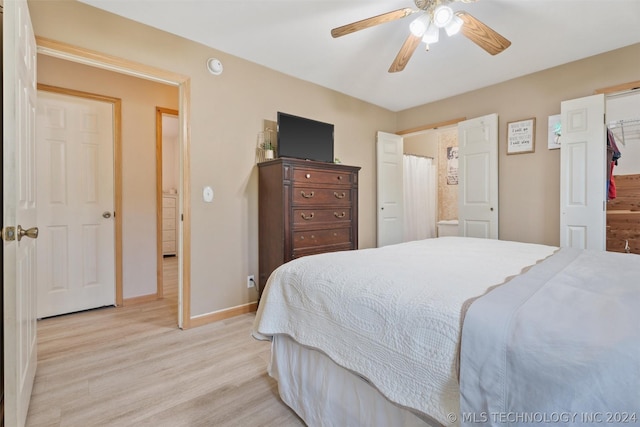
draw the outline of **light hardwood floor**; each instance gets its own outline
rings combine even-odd
[[[165,258],[165,299],[129,307],[100,309],[42,320],[38,323],[38,366],[26,427],[153,426],[163,427],[198,426],[304,426],[303,422],[278,398],[276,382],[266,374],[269,357],[269,343],[254,340],[249,334],[255,314],[248,314],[184,331],[177,329],[177,266],[175,258]]]

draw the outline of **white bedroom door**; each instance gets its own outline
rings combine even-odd
[[[40,90],[38,94],[38,101],[36,134],[37,148],[39,221],[41,233],[38,255],[38,317],[41,318],[115,304],[115,261],[113,103]]]
[[[36,75],[36,45],[26,0],[4,1],[3,14],[3,221],[2,227],[3,247],[4,399],[4,425],[20,427],[25,425],[36,368],[37,331],[36,312],[36,267],[37,211],[35,181],[36,171],[34,153],[35,143]]]
[[[560,222],[560,246],[582,249],[606,250],[606,157],[605,94],[599,94],[561,102],[561,146],[560,207],[561,211]]]
[[[403,137],[393,134],[378,131],[376,149],[377,155],[377,246],[379,247],[402,242],[404,237],[403,177]]]
[[[461,236],[498,239],[498,118],[496,113],[458,123],[459,177],[458,202],[459,232]]]

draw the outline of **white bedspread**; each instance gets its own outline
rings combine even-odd
[[[569,426],[600,425],[631,426],[640,423],[640,287],[640,259],[638,255],[564,248],[555,255],[475,302],[467,312],[462,333],[461,371],[460,375],[462,426],[477,427],[502,425],[518,426],[560,425]]]
[[[287,334],[302,344],[322,351],[343,367],[359,374],[370,382],[391,401],[430,416],[446,426],[453,420],[449,414],[459,415],[459,387],[457,379],[457,353],[460,337],[462,307],[465,301],[484,294],[489,287],[502,283],[510,276],[519,274],[523,269],[551,255],[557,247],[482,239],[444,237],[389,246],[383,248],[322,254],[298,259],[281,266],[271,275],[263,294],[256,317],[253,336],[259,339],[267,339],[276,334]]]

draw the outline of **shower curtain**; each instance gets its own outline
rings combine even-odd
[[[436,190],[437,186],[436,169],[432,159],[411,155],[404,155],[404,174],[403,178],[404,184],[404,241],[410,241],[436,237]]]

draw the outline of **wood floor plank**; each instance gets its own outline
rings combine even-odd
[[[177,258],[166,258],[164,299],[128,307],[99,309],[41,320],[38,324],[38,366],[26,427],[152,426],[157,427],[230,426],[261,426],[296,427],[305,425],[278,397],[276,382],[266,374],[269,357],[269,343],[255,340],[249,335],[255,314],[251,313],[185,331],[177,329]]]

